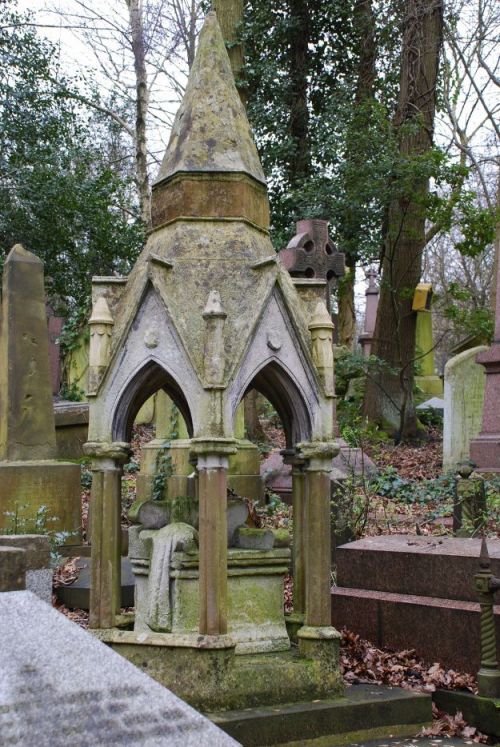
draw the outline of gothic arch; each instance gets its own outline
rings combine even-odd
[[[174,377],[156,360],[150,359],[135,373],[127,383],[119,398],[113,414],[112,429],[114,441],[130,442],[132,427],[136,416],[143,404],[154,394],[162,388],[173,401],[180,411],[185,421],[190,436],[192,436],[193,428],[191,412],[186,398],[181,387]]]
[[[312,418],[304,396],[291,375],[277,358],[271,358],[263,363],[246,385],[238,403],[250,390],[255,389],[268,399],[276,410],[282,422],[285,433],[287,448],[292,448],[297,442],[310,440],[312,431]]]

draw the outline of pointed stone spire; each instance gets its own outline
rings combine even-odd
[[[2,320],[0,331],[0,461],[46,460],[56,457],[55,429],[48,347],[48,332],[45,301],[43,261],[19,245],[15,245],[6,259],[3,275]]]
[[[244,107],[241,102],[235,85],[230,63],[216,14],[212,12],[207,15],[199,40],[198,47],[183,101],[177,113],[172,129],[169,143],[156,182],[160,182],[179,172],[244,172],[265,184],[265,179]]]
[[[236,88],[230,63],[216,14],[212,12],[207,15],[199,40],[197,52],[190,74],[184,98],[178,111],[172,129],[168,146],[158,175],[153,186],[152,205],[153,228],[179,217],[228,218],[243,218],[267,230],[269,222],[267,195],[264,175],[245,110]]]

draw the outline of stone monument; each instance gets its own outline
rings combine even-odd
[[[55,460],[57,455],[48,344],[48,336],[44,286],[43,263],[34,255],[17,244],[9,254],[4,265],[0,341],[0,529],[12,531],[21,525],[23,533],[33,530],[38,513],[44,506],[49,523],[47,530],[70,532],[69,542],[78,542],[81,520],[80,493],[80,465]]]
[[[62,615],[27,590],[0,594],[0,633],[2,640],[0,655],[1,686],[0,691],[0,732],[3,745],[22,745],[26,747],[82,747],[86,745],[134,745],[142,747],[238,747],[239,743],[173,694]]]
[[[430,397],[443,397],[443,381],[436,373],[434,355],[434,346],[432,320],[432,298],[433,294],[432,285],[428,283],[419,283],[416,288],[412,308],[417,315],[416,330],[416,356],[420,371],[419,375],[415,377],[415,382],[422,391],[421,398],[426,399]]]
[[[279,252],[279,259],[290,274],[301,299],[307,306],[312,315],[318,300],[325,300],[328,310],[330,310],[330,291],[331,283],[346,273],[344,255],[338,251],[329,236],[328,227],[328,221],[319,219],[303,219],[296,223],[296,235],[291,239],[286,248]]]
[[[443,471],[454,470],[460,464],[469,461],[469,452],[471,440],[477,436],[481,428],[484,395],[485,377],[484,368],[475,360],[478,355],[487,351],[487,346],[478,346],[462,352],[447,361],[444,371],[444,411],[443,434]]]
[[[216,15],[210,12],[203,27],[189,81],[153,191],[152,230],[132,272],[117,294],[103,282],[93,294],[89,380],[89,440],[84,449],[92,458],[92,577],[90,623],[97,635],[179,694],[188,693],[191,702],[204,709],[239,707],[335,695],[342,690],[338,661],[339,634],[330,624],[330,470],[338,446],[334,440],[332,325],[323,295],[306,303],[274,252],[269,237],[269,210],[265,180],[243,105],[239,98]],[[228,531],[228,518],[233,508],[227,498],[229,459],[237,452],[238,410],[245,393],[254,388],[274,405],[284,426],[288,459],[292,462],[295,515],[294,572],[298,579],[295,602],[302,615],[294,621],[298,648],[292,653],[283,608],[281,579],[289,564],[289,548],[245,549],[236,538],[252,534],[252,530]],[[131,431],[136,413],[147,398],[160,389],[165,390],[183,416],[189,436],[189,459],[195,473],[195,496],[170,496],[161,526],[149,528],[143,523],[131,532],[130,553],[138,579],[142,577],[135,631],[117,630],[120,580],[120,467],[128,457]],[[324,241],[317,248],[329,255]],[[264,657],[253,652],[273,651]]]
[[[369,282],[365,292],[366,301],[363,332],[359,335],[358,340],[361,346],[363,354],[366,358],[370,355],[375,327],[380,290],[376,283],[378,274],[372,266],[366,273],[366,278]]]
[[[482,424],[481,430],[478,436],[472,440],[470,448],[470,457],[481,472],[490,473],[500,473],[500,321],[500,273],[497,262],[497,269],[495,281],[496,285],[496,296],[494,341],[488,350],[479,354],[476,359],[485,369],[486,374]]]

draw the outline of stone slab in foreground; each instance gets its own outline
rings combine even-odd
[[[91,745],[157,747],[185,747],[207,745],[214,747],[236,747],[237,743],[189,706],[127,661],[28,591],[0,593],[0,742],[3,747],[86,747]]]

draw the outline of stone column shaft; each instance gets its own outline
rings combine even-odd
[[[307,467],[305,472],[306,526],[305,540],[306,552],[306,618],[304,623],[308,626],[323,627],[331,625],[331,602],[330,597],[331,575],[331,541],[330,518],[330,465],[319,467],[313,464]]]
[[[220,635],[227,633],[227,476],[228,458],[215,455],[205,455],[198,458],[199,490],[199,564],[200,608],[199,633],[203,635]]]
[[[91,568],[90,611],[89,623],[91,628],[108,628],[113,626],[121,603],[121,487],[122,465],[129,456],[129,445],[124,443],[109,443],[91,442],[84,445],[84,452],[93,457],[92,469],[93,473],[91,496],[91,527],[92,545]]]
[[[304,614],[306,607],[305,591],[306,587],[306,549],[305,545],[306,527],[306,505],[304,493],[304,485],[305,481],[304,472],[297,466],[292,467],[292,495],[293,517],[293,607],[294,613]]]

